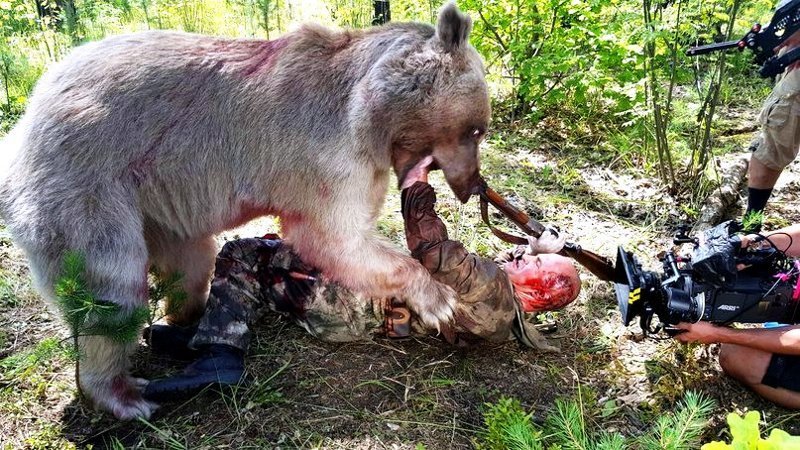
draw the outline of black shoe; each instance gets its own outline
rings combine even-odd
[[[184,361],[191,361],[199,358],[204,355],[200,352],[189,347],[189,343],[197,331],[197,326],[188,327],[184,327],[169,325],[155,324],[144,329],[143,336],[153,353],[174,359]]]
[[[203,348],[204,352],[203,356],[185,368],[183,372],[177,375],[151,381],[144,390],[143,395],[144,399],[160,402],[186,399],[208,388],[221,388],[233,386],[240,384],[244,381],[244,355],[242,351],[234,347],[222,344],[213,344]]]

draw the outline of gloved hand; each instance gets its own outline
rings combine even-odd
[[[405,225],[405,232],[408,248],[413,255],[440,243],[448,238],[447,230],[444,224],[438,217],[434,209],[436,198],[434,190],[429,184],[418,181],[410,187],[403,190],[401,194],[401,210]]]
[[[566,240],[554,227],[546,226],[545,230],[539,238],[526,236],[530,245],[519,245],[507,250],[501,251],[495,258],[495,262],[499,264],[509,262],[522,257],[524,254],[534,255],[546,253],[558,253],[564,247]]]
[[[562,250],[566,241],[565,237],[559,233],[557,229],[547,226],[545,230],[539,238],[527,236],[529,246],[526,252],[528,254],[534,255],[546,253],[555,254]]]

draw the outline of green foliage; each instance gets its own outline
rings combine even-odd
[[[580,396],[578,401],[571,400],[557,399],[555,413],[549,416],[547,422],[549,429],[554,430],[553,438],[558,441],[565,450],[581,450],[590,448],[589,443],[589,438],[586,427],[586,416]]]
[[[115,303],[96,299],[88,289],[85,277],[85,258],[77,252],[68,252],[64,258],[62,274],[55,287],[57,302],[74,336],[96,335],[108,337],[122,343],[135,341],[138,337],[143,324],[147,322],[150,315],[148,308],[143,306],[124,309]]]
[[[14,281],[13,279],[0,272],[0,306],[16,306],[18,302],[18,299],[15,293],[15,290],[13,285]]]
[[[39,28],[36,21],[35,7],[31,2],[24,0],[15,0],[11,1],[4,1],[0,2],[0,30],[3,36],[8,36],[23,33],[31,33],[37,31]]]
[[[780,429],[772,429],[767,439],[762,439],[759,427],[760,415],[758,411],[750,411],[742,417],[735,413],[730,413],[727,417],[727,422],[730,428],[730,433],[732,437],[731,443],[727,444],[721,441],[714,441],[703,445],[700,450],[723,450],[727,449],[738,450],[795,450],[800,449],[800,436],[792,436]]]
[[[629,26],[636,18],[638,6],[633,2],[599,0],[583,1],[538,0],[526,2],[516,0],[495,0],[487,1],[467,0],[459,4],[472,13],[476,20],[472,42],[487,60],[488,66],[497,79],[503,77],[511,80],[516,112],[529,113],[539,116],[553,108],[571,110],[582,116],[595,116],[630,112],[634,104],[642,101],[640,48]]]
[[[487,409],[484,415],[484,422],[486,426],[486,435],[483,443],[478,446],[489,450],[502,450],[506,449],[525,450],[535,450],[544,448],[541,442],[541,432],[534,427],[531,421],[531,416],[523,410],[518,400],[506,397],[502,397],[497,403],[487,405]]]
[[[742,222],[742,228],[744,232],[754,232],[760,229],[763,224],[764,220],[764,211],[750,211],[743,217]]]
[[[557,399],[554,411],[546,418],[544,427],[540,429],[531,423],[531,414],[525,412],[518,400],[502,397],[496,404],[489,404],[484,414],[485,432],[483,440],[477,444],[478,448],[490,450],[511,449],[607,450],[620,450],[632,448],[647,450],[686,450],[698,448],[701,434],[713,409],[713,401],[696,393],[688,392],[673,413],[661,416],[654,427],[638,438],[628,439],[620,433],[601,429],[595,423],[595,414],[583,398],[580,389],[575,399]]]
[[[561,450],[616,450],[626,448],[626,440],[622,434],[609,432],[593,433],[593,429],[586,423],[594,419],[594,411],[588,410],[581,388],[579,388],[577,397],[573,399],[556,399],[556,410],[547,417],[546,424],[550,443]]]
[[[697,448],[704,428],[714,407],[714,401],[691,391],[685,394],[684,398],[677,407],[673,414],[663,415],[659,417],[652,432],[642,436],[639,440],[642,448],[672,450],[689,450]]]
[[[373,13],[373,9],[372,2],[360,0],[332,0],[328,2],[328,6],[332,20],[339,26],[351,28],[359,28],[367,26],[371,24]],[[395,5],[391,4],[392,10],[395,10]]]
[[[0,132],[6,132],[22,114],[27,102],[27,98],[35,83],[41,74],[43,66],[31,60],[27,54],[18,47],[9,43],[18,40],[15,38],[7,38],[6,42],[0,42]]]
[[[65,351],[59,339],[55,338],[46,338],[37,344],[33,350],[14,354],[0,361],[0,372],[5,380],[20,379],[24,379],[29,374],[35,371],[44,363],[52,359]]]

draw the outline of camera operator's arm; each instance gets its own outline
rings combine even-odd
[[[794,257],[800,257],[800,224],[795,224],[764,234],[775,246],[779,250],[785,252],[787,256]],[[742,247],[746,247],[760,236],[755,234],[751,234],[742,237]]]
[[[708,322],[702,321],[695,323],[680,323],[675,326],[685,331],[675,336],[677,340],[685,343],[692,342],[699,342],[705,344],[717,343],[734,344],[767,352],[788,355],[800,355],[800,326],[795,326],[765,329],[761,328],[755,329],[737,329],[715,325]]]

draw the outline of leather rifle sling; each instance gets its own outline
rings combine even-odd
[[[480,202],[481,216],[483,221],[490,229],[495,236],[508,243],[522,245],[528,245],[529,243],[527,239],[523,237],[504,232],[494,227],[490,222],[488,214],[488,201],[482,196],[480,196]]]

